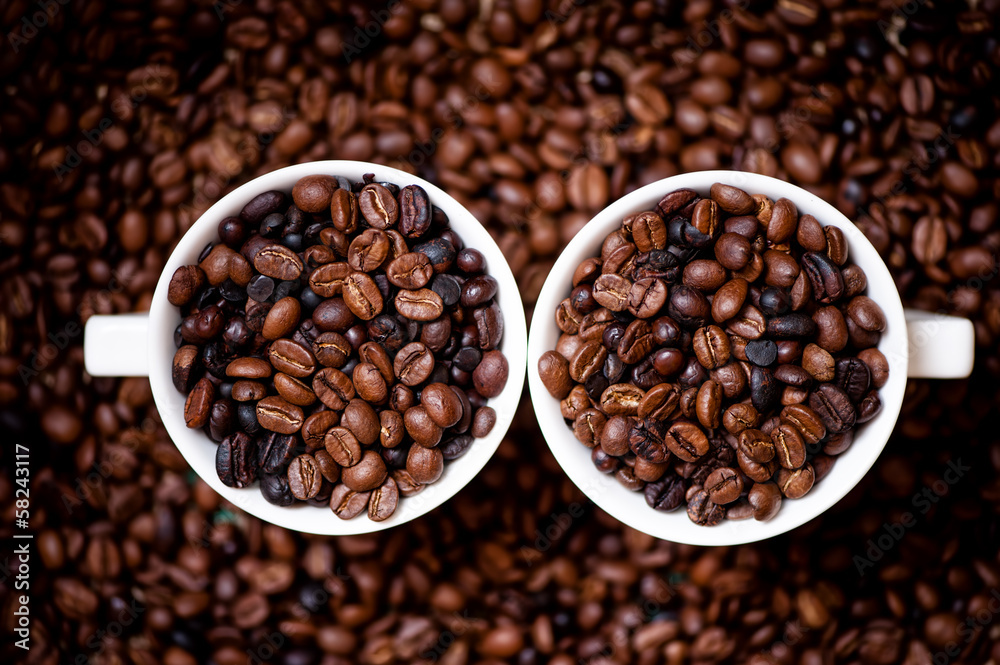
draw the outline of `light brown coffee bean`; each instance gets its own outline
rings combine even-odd
[[[319,296],[323,298],[329,298],[343,294],[344,281],[352,271],[351,267],[344,261],[322,265],[312,272],[309,279],[310,288]]]
[[[619,312],[627,309],[629,302],[629,295],[633,284],[619,274],[604,274],[597,278],[593,286],[593,298],[602,306],[613,312]]]
[[[726,430],[731,434],[735,436],[741,434],[744,430],[757,428],[760,421],[760,417],[758,412],[751,404],[745,403],[737,403],[728,407],[724,413],[722,423]]]
[[[318,371],[312,380],[312,389],[322,403],[329,408],[338,411],[344,409],[350,400],[354,398],[356,394],[355,387],[350,378],[338,369],[332,368],[325,368]]]
[[[284,338],[273,341],[268,350],[268,360],[275,370],[297,378],[309,377],[316,370],[316,360],[308,347],[291,339]]]
[[[433,352],[425,345],[419,342],[412,342],[401,349],[397,354],[393,363],[393,373],[403,385],[414,387],[426,381],[434,370],[435,364]]]
[[[747,193],[741,189],[720,183],[716,183],[711,186],[710,193],[711,199],[716,202],[722,210],[732,215],[748,215],[756,212],[757,207],[753,198]]]
[[[202,378],[197,382],[185,401],[184,412],[185,423],[188,428],[195,429],[203,427],[208,423],[215,396],[215,387],[207,378]]]
[[[418,252],[409,252],[398,256],[389,263],[386,269],[386,276],[393,285],[406,290],[417,290],[425,287],[434,275],[433,267],[427,256]]]
[[[366,230],[352,240],[349,246],[347,256],[347,263],[354,271],[368,273],[373,272],[384,264],[389,256],[391,246],[387,233],[375,228],[371,228]]]
[[[388,387],[384,378],[375,365],[371,363],[359,363],[353,370],[352,379],[357,396],[373,404],[384,404],[388,398]]]
[[[424,288],[416,290],[401,290],[395,297],[395,305],[398,312],[405,317],[414,321],[426,322],[435,320],[441,316],[444,310],[444,305],[440,296],[429,288]]]
[[[440,443],[444,430],[430,416],[426,408],[421,404],[407,409],[403,415],[404,419],[404,426],[407,432],[419,446],[430,447],[436,446]]]
[[[341,482],[356,492],[365,492],[370,491],[381,485],[387,478],[388,472],[383,459],[378,453],[372,450],[368,450],[363,453],[361,460],[356,464],[344,468],[341,472]]]
[[[282,245],[274,243],[264,247],[258,252],[253,261],[254,267],[258,272],[274,279],[287,281],[298,279],[304,267],[302,261],[295,252]]]
[[[715,293],[712,303],[712,317],[715,322],[721,324],[735,317],[741,310],[745,302],[749,284],[744,279],[736,278],[726,283]]]
[[[835,373],[835,362],[833,356],[828,352],[816,344],[809,343],[803,351],[801,366],[818,382],[825,382],[833,380]]]
[[[226,374],[229,377],[249,379],[262,379],[270,377],[272,373],[272,366],[265,360],[260,358],[246,357],[235,359],[227,365]]]
[[[384,230],[393,226],[397,223],[399,216],[398,204],[395,198],[387,188],[377,183],[372,183],[365,186],[358,195],[358,208],[367,223],[375,229]]]
[[[728,337],[722,329],[715,325],[711,325],[697,329],[692,337],[693,350],[700,364],[707,369],[714,369],[720,367],[728,362],[730,357],[730,342]]]
[[[312,453],[321,448],[325,449],[325,436],[328,431],[339,424],[340,418],[339,414],[334,411],[325,410],[313,414],[307,417],[303,423],[301,434],[306,446],[307,452]]]
[[[702,429],[693,423],[683,420],[677,420],[670,426],[665,437],[665,442],[671,453],[683,461],[693,462],[709,452],[710,446],[707,438]]]
[[[290,335],[299,324],[301,313],[301,303],[294,297],[290,296],[281,299],[270,309],[264,320],[261,332],[264,337],[269,340],[275,340]]]
[[[637,415],[639,407],[645,394],[643,390],[632,384],[621,383],[612,385],[603,391],[600,401],[601,411],[610,416],[618,415],[629,416]]]
[[[273,379],[275,388],[280,396],[290,403],[299,406],[308,406],[316,402],[316,396],[309,386],[300,379],[283,373],[277,373]]]
[[[358,206],[357,197],[351,192],[345,189],[339,189],[334,191],[331,197],[331,202],[330,209],[332,222],[336,230],[346,234],[355,232],[358,224]]]
[[[256,408],[257,419],[262,427],[270,431],[278,432],[280,434],[293,434],[299,431],[304,421],[304,416],[301,408],[280,397],[266,397],[258,402]]]
[[[363,321],[369,321],[382,312],[383,306],[383,299],[381,293],[374,281],[369,275],[359,272],[353,272],[345,278],[343,288],[343,299],[353,314]]]
[[[334,487],[330,500],[330,508],[339,518],[347,520],[355,517],[365,511],[370,499],[370,492],[356,492],[348,487],[346,484],[341,483]]]
[[[417,483],[426,485],[437,481],[444,472],[444,461],[442,453],[438,448],[428,448],[420,445],[410,446],[406,464],[406,470]]]
[[[392,477],[388,477],[380,486],[372,491],[369,499],[368,508],[368,516],[372,521],[379,522],[386,520],[393,514],[397,508],[399,499],[399,490],[396,482]]]
[[[711,429],[715,429],[720,426],[722,395],[721,387],[713,380],[708,380],[699,387],[696,400],[696,414],[699,422],[706,428]]]
[[[362,451],[360,444],[351,431],[343,427],[335,426],[328,429],[324,436],[324,447],[334,460],[342,467],[350,467],[361,461]]]

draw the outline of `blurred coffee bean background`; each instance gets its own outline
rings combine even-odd
[[[594,2],[582,0],[373,0],[369,3],[332,0],[17,0],[2,3],[0,135],[0,392],[3,624],[8,636],[16,625],[15,443],[31,449],[31,652],[3,643],[4,662],[228,664],[548,663],[975,664],[1000,662],[1000,439],[997,433],[1000,315],[998,200],[1000,196],[1000,4],[995,0],[769,0]],[[557,467],[538,431],[527,398],[505,443],[477,480],[442,508],[401,528],[373,536],[330,538],[295,534],[240,513],[195,477],[164,432],[145,379],[91,378],[82,369],[82,326],[91,315],[146,310],[165,259],[180,236],[216,198],[249,178],[287,164],[329,158],[368,160],[401,168],[435,182],[466,204],[498,239],[530,308],[560,248],[603,206],[644,183],[693,169],[734,168],[785,178],[830,200],[858,225],[883,255],[908,306],[971,317],[977,332],[977,370],[964,382],[911,381],[896,433],[866,479],[829,513],[783,537],[746,547],[698,548],[659,541],[624,527],[591,505]]]

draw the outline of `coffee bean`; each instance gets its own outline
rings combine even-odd
[[[276,390],[281,397],[291,404],[299,406],[308,406],[312,404],[316,401],[316,395],[303,380],[283,373],[277,373],[273,378],[273,382]]]
[[[819,416],[830,433],[841,433],[853,427],[856,420],[856,410],[849,397],[841,388],[829,383],[824,383],[811,393],[809,399],[809,405]]]
[[[424,388],[421,392],[421,404],[426,410],[430,418],[441,428],[448,428],[457,424],[462,414],[462,405],[455,393],[446,385],[442,383],[432,383]]]
[[[355,492],[368,492],[379,486],[386,480],[388,473],[384,462],[379,454],[372,450],[368,450],[363,453],[360,462],[343,468],[341,472],[341,482]]]
[[[305,454],[294,458],[289,465],[287,473],[288,484],[291,492],[296,499],[305,500],[312,498],[318,494],[323,482],[323,478],[316,461],[311,455]]]
[[[759,413],[752,405],[744,403],[737,403],[728,407],[724,413],[722,421],[723,425],[728,432],[733,435],[738,435],[747,429],[751,429],[756,428],[760,420]]]
[[[664,437],[666,445],[673,454],[682,460],[692,462],[709,452],[709,442],[703,431],[697,425],[683,420],[676,420],[670,427]]]
[[[208,422],[210,416],[211,406],[215,397],[215,390],[213,384],[206,378],[201,378],[190,392],[185,402],[184,411],[184,420],[188,428],[197,429],[205,426]]]
[[[253,261],[254,268],[261,274],[277,280],[294,280],[298,279],[304,268],[302,261],[295,252],[279,244],[271,244],[261,249],[256,255]]]
[[[729,338],[722,329],[714,325],[697,329],[692,338],[693,349],[699,363],[707,369],[714,369],[727,363],[730,356],[730,345]]]
[[[713,526],[719,524],[725,515],[725,509],[721,506],[713,503],[709,496],[708,492],[702,489],[694,493],[688,500],[687,513],[692,522],[699,525],[706,526]]]
[[[769,433],[775,453],[775,458],[780,466],[786,469],[798,469],[806,462],[806,450],[805,443],[796,426],[791,422],[786,421],[781,423]]]
[[[474,438],[483,438],[489,435],[496,423],[497,419],[497,413],[492,407],[486,406],[482,406],[475,410],[470,428],[470,432]]]
[[[659,482],[647,484],[644,493],[647,504],[654,509],[666,512],[675,510],[683,503],[685,487],[681,478],[669,474]]]
[[[728,232],[721,235],[715,245],[714,252],[717,262],[724,268],[737,271],[745,268],[751,260],[753,253],[748,238],[740,234],[732,232]]]
[[[773,341],[761,339],[748,341],[745,348],[747,360],[755,365],[763,367],[768,367],[772,365],[776,362],[778,353],[777,346]]]
[[[402,290],[396,295],[394,303],[397,311],[405,317],[415,321],[431,321],[440,317],[445,308],[440,296],[431,289],[423,288],[414,291]]]
[[[172,364],[171,373],[171,377],[173,384],[178,391],[184,393],[189,393],[192,387],[197,370],[199,359],[199,348],[193,345],[180,346],[175,354]]]
[[[370,496],[370,492],[357,492],[351,489],[346,484],[342,483],[334,487],[330,500],[330,506],[335,515],[342,519],[351,519],[364,512],[369,502]]]
[[[708,498],[717,505],[729,504],[737,500],[743,492],[744,484],[742,476],[734,469],[727,467],[721,467],[710,473],[705,482],[705,489],[708,493]]]
[[[256,448],[254,440],[244,432],[237,432],[222,440],[216,450],[216,468],[218,476],[223,483],[229,487],[240,488],[247,487],[255,481],[257,476],[256,453]]]
[[[353,272],[345,278],[343,286],[343,295],[344,301],[352,313],[363,321],[368,321],[380,314],[383,308],[383,297],[375,282],[369,275],[359,272]]]
[[[842,266],[846,263],[849,253],[849,249],[843,231],[836,227],[832,226],[824,227],[824,233],[827,243],[826,253],[830,260],[838,266]]]
[[[269,310],[263,322],[261,332],[266,339],[273,340],[288,336],[298,325],[301,317],[301,303],[295,298],[290,296],[281,299]]]
[[[857,406],[857,423],[862,424],[871,420],[881,412],[882,406],[881,399],[877,390],[872,390],[863,397]]]
[[[729,281],[719,288],[713,298],[711,309],[713,321],[720,324],[730,320],[738,314],[743,307],[748,291],[748,284],[745,280],[738,278]]]
[[[776,484],[772,482],[757,482],[751,488],[748,495],[748,500],[753,510],[753,516],[756,521],[766,521],[771,519],[776,515],[780,508],[781,504],[781,494],[780,490]]]
[[[872,386],[877,389],[883,387],[888,380],[889,370],[888,360],[878,349],[870,348],[859,352],[857,357],[867,365],[870,371]]]
[[[834,383],[839,387],[844,390],[853,403],[858,403],[868,391],[871,384],[871,375],[867,365],[863,362],[855,358],[841,358],[836,361]]]
[[[371,363],[360,363],[353,368],[352,381],[357,395],[363,399],[374,404],[384,404],[388,398],[388,387],[384,378],[375,365]]]
[[[758,412],[765,413],[773,409],[780,402],[781,385],[774,377],[773,372],[767,367],[754,366],[751,372],[749,384],[751,401]]]
[[[395,481],[392,477],[388,477],[380,486],[372,491],[369,499],[368,508],[368,516],[372,521],[379,522],[386,520],[394,513],[397,507],[399,499],[399,490]]]
[[[836,301],[844,294],[844,283],[839,269],[832,261],[823,254],[815,252],[806,252],[802,258],[802,270],[809,281],[814,299],[823,303],[830,303]]]
[[[494,301],[488,306],[474,310],[473,315],[479,337],[479,348],[485,351],[497,348],[502,340],[504,331],[503,315],[499,305]]]
[[[436,448],[428,448],[420,445],[410,446],[406,462],[406,471],[416,482],[424,485],[438,481],[444,470],[444,461],[442,452]]]
[[[744,191],[735,187],[719,183],[716,183],[711,186],[710,193],[711,199],[716,202],[722,210],[733,215],[747,215],[756,212],[756,204],[751,196]]]
[[[696,414],[699,422],[707,429],[715,429],[719,427],[721,422],[721,414],[722,392],[720,385],[713,380],[709,380],[702,384],[698,390],[696,402]]]
[[[283,434],[292,434],[300,430],[304,419],[303,413],[300,407],[290,403],[280,397],[266,397],[258,402],[256,409],[258,422],[265,429]]]
[[[358,195],[358,209],[368,224],[375,229],[385,230],[395,225],[399,218],[399,207],[396,200],[390,191],[382,185],[377,183],[371,183],[362,188]]]
[[[791,471],[784,469],[779,470],[775,480],[782,494],[786,497],[792,499],[797,499],[803,497],[813,487],[815,480],[815,474],[812,466],[807,463],[804,467]]]
[[[257,195],[246,204],[241,211],[239,217],[245,222],[252,227],[259,225],[262,220],[268,215],[281,210],[287,205],[287,196],[283,192],[277,191],[268,191]]]
[[[268,360],[275,370],[297,378],[307,378],[316,370],[316,360],[309,348],[302,344],[289,339],[278,339],[271,344],[268,350]]]
[[[632,223],[632,236],[637,248],[641,252],[648,252],[652,250],[664,250],[667,246],[667,230],[663,218],[655,212],[650,211],[641,213],[635,217]]]
[[[808,344],[803,351],[802,362],[802,368],[806,370],[816,381],[821,382],[833,381],[835,374],[835,362],[831,354],[818,346],[814,344]]]
[[[885,316],[878,304],[866,296],[858,295],[851,299],[847,308],[847,316],[862,329],[872,332],[880,332],[885,330],[887,324]]]
[[[405,429],[412,439],[421,446],[430,447],[436,446],[440,443],[443,433],[443,428],[434,421],[431,417],[426,407],[421,404],[407,409],[403,415]]]
[[[294,504],[295,498],[292,493],[285,475],[281,474],[270,474],[262,473],[259,477],[261,494],[266,501],[271,504],[284,507]]]
[[[267,392],[266,386],[261,382],[249,380],[238,380],[233,384],[231,396],[235,400],[239,402],[255,402],[266,396]]]
[[[330,205],[333,194],[339,187],[335,178],[325,175],[311,175],[299,179],[293,187],[292,196],[295,205],[303,211],[310,213],[318,213],[325,212]]]
[[[202,288],[207,280],[205,273],[199,266],[187,265],[178,268],[174,273],[168,285],[168,301],[177,308],[189,304]]]
[[[727,271],[719,262],[706,259],[700,259],[689,262],[683,272],[683,284],[707,293],[712,293],[719,289],[727,280]]]
[[[358,272],[371,273],[383,265],[389,257],[391,246],[389,238],[386,233],[374,228],[366,230],[351,240],[347,254],[347,262],[351,269]]]
[[[593,299],[601,306],[615,312],[624,311],[628,306],[630,292],[632,288],[632,283],[620,275],[616,274],[604,274],[597,278],[593,286]]]

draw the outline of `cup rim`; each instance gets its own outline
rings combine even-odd
[[[149,375],[154,400],[169,435],[192,469],[210,486],[233,505],[258,518],[292,530],[320,535],[350,535],[370,533],[398,526],[434,510],[466,486],[491,459],[510,426],[520,400],[526,368],[526,325],[521,295],[509,265],[490,234],[465,206],[434,184],[402,170],[378,164],[348,160],[322,160],[288,166],[257,176],[219,199],[200,216],[182,236],[165,263],[150,304],[148,341]],[[374,522],[364,513],[350,520],[339,519],[328,507],[305,505],[279,507],[265,501],[256,483],[242,490],[223,485],[214,468],[215,444],[203,431],[187,429],[183,419],[184,396],[173,387],[170,369],[174,353],[173,332],[180,319],[179,311],[166,300],[170,278],[179,266],[197,262],[198,255],[207,243],[218,240],[218,223],[227,216],[236,215],[249,200],[263,191],[282,190],[290,195],[293,184],[303,176],[320,174],[339,175],[358,182],[368,173],[375,174],[376,181],[421,185],[433,203],[447,214],[452,226],[466,245],[482,251],[487,261],[488,273],[498,280],[497,302],[503,307],[505,329],[500,348],[509,363],[508,381],[502,393],[488,402],[498,416],[490,435],[476,440],[464,455],[447,463],[442,477],[416,495],[400,499],[396,512],[385,521]]]
[[[798,527],[825,512],[849,493],[872,467],[887,442],[902,407],[909,349],[902,303],[887,267],[861,230],[833,206],[807,190],[770,176],[736,171],[715,170],[686,173],[665,178],[628,193],[595,215],[571,240],[556,261],[536,301],[528,341],[528,383],[534,410],[544,437],[556,460],[575,484],[601,509],[632,528],[665,540],[695,545],[714,546],[750,543],[774,537]],[[877,348],[885,354],[891,368],[888,382],[878,391],[884,407],[875,418],[856,429],[853,445],[839,456],[831,471],[803,498],[783,501],[779,513],[768,522],[726,520],[712,528],[692,524],[683,508],[666,514],[648,507],[641,492],[629,492],[612,477],[599,472],[590,461],[589,449],[577,441],[561,416],[558,401],[549,394],[540,380],[537,367],[540,356],[554,347],[560,333],[553,316],[557,305],[570,293],[570,279],[577,265],[585,258],[598,255],[602,240],[626,215],[652,209],[667,192],[688,187],[706,196],[711,185],[717,182],[728,184],[752,193],[762,193],[775,200],[785,197],[793,202],[800,213],[810,213],[824,226],[834,225],[842,230],[848,243],[850,260],[863,268],[868,279],[867,293],[883,308],[888,324]]]

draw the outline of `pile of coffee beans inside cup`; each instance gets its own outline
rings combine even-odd
[[[496,298],[498,285],[479,250],[465,247],[446,216],[417,184],[401,187],[366,176],[361,184],[325,174],[300,178],[290,194],[273,190],[256,195],[238,214],[219,223],[219,240],[204,248],[197,265],[181,266],[172,276],[167,297],[184,317],[176,332],[172,377],[175,387],[187,397],[183,416],[189,428],[203,429],[217,445],[217,474],[227,486],[241,488],[259,481],[261,494],[272,504],[287,506],[297,501],[329,506],[337,516],[349,520],[367,509],[370,520],[383,521],[395,512],[400,497],[412,496],[441,477],[446,461],[459,457],[493,428],[497,414],[486,402],[501,393],[508,379],[508,363],[499,348],[505,326]]]
[[[573,290],[554,313],[561,335],[556,347],[539,358],[539,374],[547,390],[561,402],[562,413],[577,439],[592,449],[591,457],[598,470],[612,474],[629,490],[644,491],[647,503],[656,510],[673,511],[686,503],[689,519],[700,525],[717,525],[723,518],[768,520],[778,512],[783,498],[803,497],[828,470],[833,458],[850,447],[856,427],[874,417],[882,408],[878,392],[888,378],[888,361],[876,347],[887,322],[880,306],[866,295],[866,273],[848,261],[848,245],[841,230],[798,212],[794,204],[717,183],[706,199],[690,188],[671,192],[652,210],[630,216],[603,240],[600,256],[583,260],[572,277]]]

